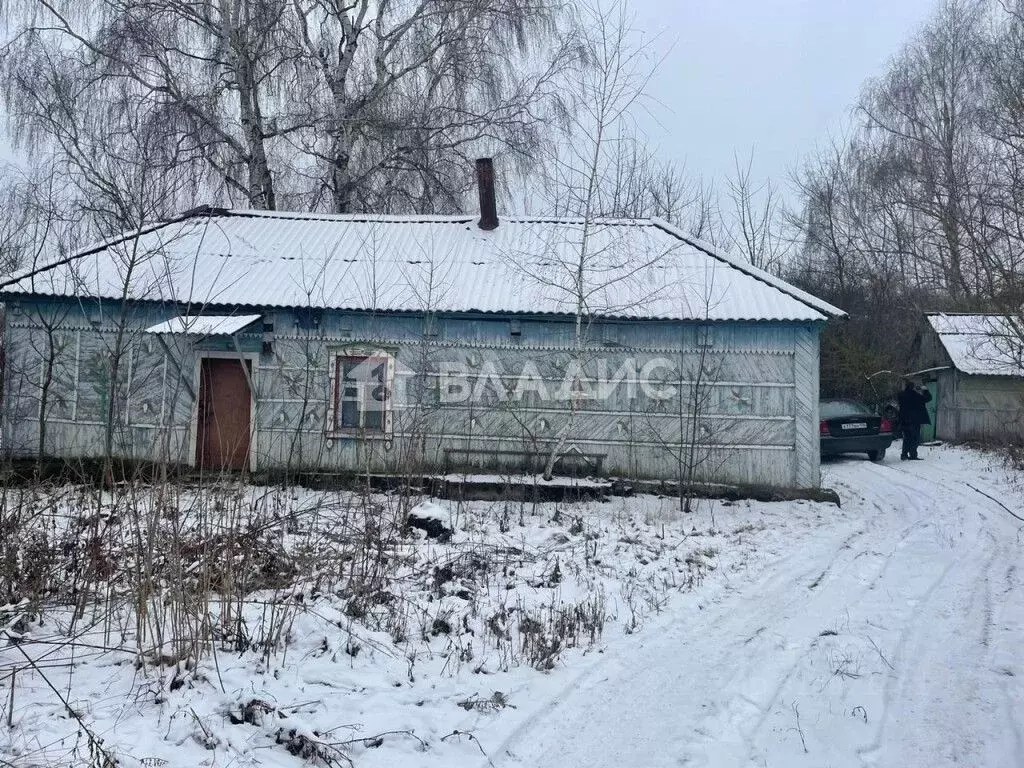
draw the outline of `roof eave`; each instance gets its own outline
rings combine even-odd
[[[428,310],[405,308],[391,309],[282,304],[278,305],[237,302],[197,302],[127,297],[126,301],[132,304],[144,304],[181,309],[201,307],[203,311],[217,312],[231,310],[249,309],[262,312],[279,311],[313,310],[342,313],[361,313],[421,315]],[[830,319],[818,312],[815,317],[774,317],[686,318],[651,315],[595,314],[590,317],[595,320],[621,322],[677,322],[699,324],[750,324],[771,323],[791,325],[825,325]],[[512,317],[550,319],[557,318],[570,320],[576,316],[569,312],[528,311],[508,309],[487,310],[467,308],[433,311],[436,315],[462,316]],[[0,302],[18,301],[28,299],[39,300],[119,302],[126,299],[118,296],[101,296],[81,293],[76,295],[22,291],[11,291],[0,288]]]

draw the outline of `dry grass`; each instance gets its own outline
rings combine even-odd
[[[338,642],[326,641],[322,652],[356,657],[385,633],[394,647],[387,653],[408,658],[408,682],[416,681],[418,662],[443,651],[445,673],[502,671],[521,666],[550,671],[568,650],[593,647],[624,606],[626,631],[636,631],[646,616],[661,611],[668,591],[693,587],[711,565],[714,549],[664,557],[673,567],[671,578],[625,573],[620,599],[610,600],[603,588],[609,567],[599,553],[634,551],[637,563],[648,563],[669,552],[651,550],[651,544],[591,528],[579,514],[549,513],[533,504],[494,506],[492,522],[460,505],[454,508],[452,524],[463,534],[450,543],[429,542],[405,523],[416,497],[258,487],[232,482],[201,484],[139,482],[100,488],[76,485],[7,487],[0,498],[0,636],[28,652],[0,661],[0,686],[28,668],[46,678],[46,667],[32,660],[55,655],[59,648],[33,648],[39,626],[60,626],[59,643],[78,652],[129,654],[140,673],[139,695],[160,697],[192,683],[207,660],[216,668],[226,653],[255,659],[265,671],[287,658],[296,620],[306,614],[336,612]],[[108,768],[118,763],[80,718],[80,739],[69,764]],[[344,764],[343,747],[308,743],[284,730],[279,743],[296,755],[327,748],[318,758]],[[530,518],[552,531],[549,551],[511,542]],[[146,679],[166,675],[170,685],[147,694]],[[72,711],[59,688],[53,693]],[[235,716],[248,723],[244,707]],[[566,582],[576,588],[563,595]]]

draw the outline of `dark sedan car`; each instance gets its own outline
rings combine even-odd
[[[886,450],[894,441],[893,426],[889,419],[875,414],[865,406],[854,401],[838,400],[821,401],[819,408],[820,422],[820,452],[823,457],[852,453],[865,453],[873,461],[880,461],[884,459]]]

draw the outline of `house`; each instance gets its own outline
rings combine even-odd
[[[934,438],[952,442],[1024,442],[1024,327],[1017,318],[996,315],[930,313],[916,341],[915,366],[933,394]]]
[[[841,310],[686,235],[662,220],[585,220],[497,216],[485,162],[477,165],[483,213],[477,216],[366,216],[200,209],[82,251],[69,259],[28,270],[0,286],[0,299],[6,302],[3,447],[13,457],[106,457],[162,461],[202,468],[336,472],[539,472],[662,479],[697,479],[803,488],[819,486],[818,419],[819,330]]]

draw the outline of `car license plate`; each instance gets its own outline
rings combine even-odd
[[[854,423],[845,423],[840,426],[844,430],[866,429],[868,424],[861,422],[856,422]]]

